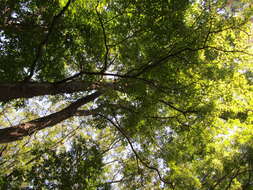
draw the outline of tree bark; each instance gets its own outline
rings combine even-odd
[[[54,83],[45,82],[43,83],[32,82],[24,83],[0,83],[0,101],[7,101],[19,98],[29,98],[37,96],[50,95],[54,95],[64,93],[72,93],[81,91],[85,91],[95,89],[99,86],[95,85],[91,85],[90,83],[86,83],[82,81],[71,81],[73,82],[58,83],[60,84]]]
[[[23,137],[28,136],[32,134],[37,131],[41,130],[47,127],[56,125],[57,124],[64,120],[69,118],[75,115],[80,115],[76,113],[80,112],[78,108],[87,103],[94,100],[99,97],[102,93],[98,91],[97,92],[82,98],[71,104],[69,106],[62,110],[58,112],[51,114],[47,116],[43,117],[27,122],[11,127],[0,129],[0,144],[5,143],[9,143],[14,141],[21,140]],[[86,115],[92,114],[93,112],[82,112],[84,116],[85,114],[83,113],[86,113]]]

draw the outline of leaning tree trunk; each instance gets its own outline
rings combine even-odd
[[[86,91],[94,89],[95,89],[99,86],[89,83],[88,83],[81,81],[70,81],[72,82],[56,83],[51,83],[47,82],[41,83],[36,82],[20,83],[0,83],[0,101],[6,101],[19,98],[29,98],[37,96],[49,95],[53,95],[65,93],[72,93],[82,91]]]
[[[27,122],[11,127],[0,129],[0,144],[3,143],[7,143],[19,140],[26,136],[28,136],[32,134],[37,131],[41,130],[47,127],[56,125],[57,124],[64,120],[69,118],[73,116],[78,112],[78,114],[80,114],[78,108],[87,103],[94,100],[102,94],[101,92],[97,91],[97,92],[82,98],[71,104],[69,106],[62,110],[58,112],[51,114],[47,116],[43,117]],[[84,113],[89,114],[89,112],[82,112]]]

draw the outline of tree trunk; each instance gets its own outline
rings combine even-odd
[[[77,112],[79,112],[77,109],[83,105],[98,98],[102,93],[98,91],[97,92],[82,98],[71,104],[69,106],[62,110],[58,112],[51,114],[47,116],[43,117],[27,122],[11,127],[0,129],[0,144],[4,143],[8,143],[19,140],[26,136],[30,135],[37,131],[41,130],[47,127],[56,125],[57,124],[64,120],[76,115]],[[92,112],[84,112],[82,113],[86,113],[86,115],[92,114]]]
[[[48,95],[54,95],[64,93],[72,93],[81,91],[85,91],[93,89],[96,89],[97,85],[91,85],[90,83],[86,83],[82,81],[71,81],[73,82],[58,83],[60,84],[55,83],[51,83],[47,82],[43,83],[32,82],[24,83],[4,83],[0,84],[0,101],[6,101],[19,98],[29,98],[37,96]]]

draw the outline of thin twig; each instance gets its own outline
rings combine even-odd
[[[119,126],[117,125],[119,124],[116,119],[117,124],[107,117],[103,115],[100,114],[98,115],[102,117],[111,123],[126,139],[129,144],[131,148],[131,149],[135,155],[144,166],[149,169],[152,170],[156,171],[156,174],[157,172],[159,178],[163,183],[168,184],[172,187],[173,187],[173,186],[172,182],[167,182],[169,181],[164,180],[158,169],[152,166],[151,166],[142,159],[138,154],[134,148],[132,143],[130,139],[123,129]]]

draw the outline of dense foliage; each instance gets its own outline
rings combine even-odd
[[[31,155],[35,156],[36,162],[31,167],[27,168],[15,168],[9,176],[4,176],[1,180],[1,189],[19,189],[23,186],[28,185],[31,187],[25,189],[72,189],[98,189],[95,187],[106,187],[106,184],[101,185],[102,174],[101,176],[102,159],[101,154],[95,144],[89,148],[86,147],[91,146],[81,138],[77,138],[73,143],[70,151],[60,150],[56,152],[49,149],[32,149]],[[24,185],[23,183],[24,179],[28,180]]]
[[[168,189],[174,190],[215,189],[249,190],[253,189],[253,119],[252,20],[253,10],[251,0],[176,0],[49,0],[37,1],[15,0],[2,0],[0,7],[0,99],[1,103],[0,134],[0,168],[0,188],[5,189]]]

